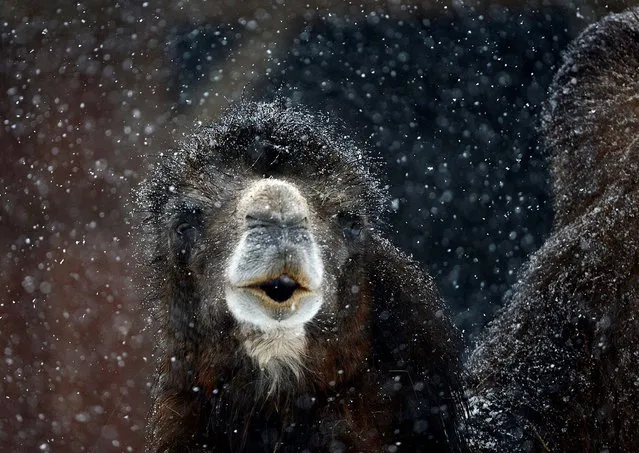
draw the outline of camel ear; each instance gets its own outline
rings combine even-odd
[[[454,444],[460,438],[455,421],[461,417],[461,404],[463,392],[461,358],[461,335],[453,323],[436,289],[433,279],[427,274],[411,259],[382,238],[373,237],[369,248],[367,261],[372,297],[371,321],[373,346],[377,359],[376,365],[382,373],[396,377],[398,372],[410,378],[410,391],[405,394],[405,405],[418,408],[415,416],[420,417],[427,413],[441,411],[434,417],[427,415],[431,433],[438,431],[445,434]]]

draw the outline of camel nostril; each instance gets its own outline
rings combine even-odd
[[[268,297],[277,302],[284,302],[291,298],[294,293],[300,286],[297,282],[288,276],[283,274],[277,278],[260,284],[258,287],[265,292]]]

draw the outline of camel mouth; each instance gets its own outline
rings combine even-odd
[[[266,281],[252,287],[262,291],[272,300],[277,303],[284,303],[291,299],[295,293],[297,291],[303,287],[295,280],[286,274],[283,274],[274,279]]]
[[[272,273],[241,285],[226,287],[225,294],[227,305],[235,319],[242,324],[252,325],[264,332],[274,329],[281,329],[298,328],[315,316],[323,304],[323,296],[321,290],[310,288],[305,284],[304,275],[300,276],[282,273],[278,274]]]
[[[304,286],[302,282],[287,274],[282,274],[274,278],[270,278],[267,280],[263,280],[240,287],[252,293],[264,304],[278,310],[288,308],[295,309],[303,296],[308,295],[313,292]]]

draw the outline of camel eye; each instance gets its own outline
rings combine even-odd
[[[176,248],[176,253],[180,260],[188,260],[196,243],[199,239],[200,233],[198,228],[192,224],[187,222],[181,222],[174,229],[175,235],[175,239],[174,243]]]
[[[194,223],[187,222],[183,222],[178,224],[175,228],[175,232],[177,236],[179,242],[186,243],[192,245],[198,240],[200,236],[199,229]]]
[[[350,225],[348,229],[349,234],[354,237],[359,237],[361,233],[361,226],[358,224],[354,223]]]
[[[188,261],[198,241],[202,235],[203,228],[201,211],[197,208],[188,206],[178,210],[178,214],[174,221],[173,226],[172,242],[175,252],[180,260],[184,260]]]
[[[192,236],[195,232],[195,227],[192,225],[188,223],[180,223],[175,229],[175,230],[178,235],[179,236],[183,237],[187,237]]]
[[[361,238],[364,225],[364,219],[359,215],[354,213],[348,212],[344,212],[339,214],[338,215],[338,220],[343,231],[343,237],[348,241],[355,241]]]

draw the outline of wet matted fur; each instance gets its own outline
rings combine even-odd
[[[543,133],[552,158],[552,171],[556,216],[553,234],[527,266],[505,309],[492,324],[470,359],[469,368],[474,380],[474,395],[471,399],[471,447],[479,451],[524,451],[627,452],[639,450],[639,241],[639,20],[635,10],[609,16],[587,28],[569,49],[550,89],[550,97],[543,116]]]

